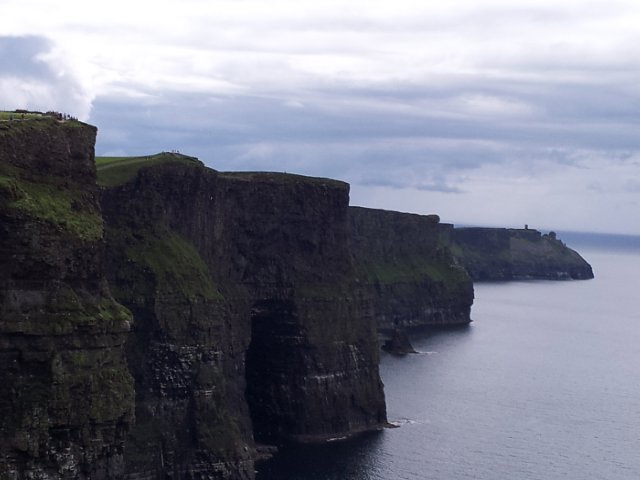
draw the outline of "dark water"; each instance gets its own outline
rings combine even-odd
[[[472,315],[474,323],[468,328],[438,332],[426,332],[413,337],[414,346],[422,354],[403,357],[384,356],[381,364],[390,420],[399,424],[400,428],[318,447],[299,447],[260,467],[259,479],[335,480],[340,479],[478,479],[482,480],[559,479],[640,479],[640,315],[638,307],[640,287],[640,250],[596,244],[573,244],[564,237],[568,244],[577,247],[594,268],[596,280],[560,282],[549,281],[478,284]]]

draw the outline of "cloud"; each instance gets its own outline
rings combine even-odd
[[[0,36],[0,64],[4,66],[0,72],[0,105],[7,110],[20,108],[45,111],[54,110],[72,114],[82,119],[88,118],[91,105],[91,97],[83,87],[71,68],[64,59],[62,54],[49,39],[39,36]]]
[[[225,170],[276,170],[340,178],[353,183],[355,195],[375,201],[382,193],[396,208],[413,211],[419,202],[437,202],[443,214],[465,217],[471,212],[490,224],[536,214],[550,220],[556,212],[567,222],[588,221],[587,207],[602,215],[607,206],[619,219],[639,213],[629,200],[637,191],[639,138],[640,96],[636,81],[640,74],[640,4],[626,1],[538,0],[428,1],[342,1],[166,0],[149,9],[120,0],[88,4],[71,0],[62,7],[43,0],[28,1],[32,16],[22,0],[7,0],[3,6],[3,28],[13,36],[0,55],[3,66],[1,100],[77,112],[91,112],[90,121],[100,128],[97,151],[137,154],[174,149],[199,156],[212,167]]]

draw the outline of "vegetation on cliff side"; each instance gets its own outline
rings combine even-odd
[[[349,184],[339,180],[321,177],[314,177],[288,173],[284,172],[265,172],[250,171],[246,172],[220,172],[220,177],[238,181],[272,183],[273,184],[290,185],[302,183],[310,183],[316,185],[331,187],[332,188],[349,189]]]
[[[165,230],[153,232],[137,230],[133,232],[123,227],[108,227],[107,232],[107,241],[113,255],[121,259],[116,281],[111,284],[117,300],[127,303],[133,303],[142,298],[150,298],[157,294],[164,295],[180,295],[187,300],[198,297],[208,300],[218,300],[223,298],[212,281],[205,264],[193,246],[176,233]]]
[[[0,167],[0,206],[4,205],[9,211],[20,212],[32,218],[50,223],[84,241],[96,241],[102,237],[103,227],[103,222],[94,198],[86,188],[71,181],[51,176],[39,175],[3,164]]]

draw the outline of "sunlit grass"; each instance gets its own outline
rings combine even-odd
[[[174,163],[176,162],[191,165],[203,165],[197,158],[170,152],[162,152],[157,154],[145,156],[117,157],[96,157],[95,159],[97,174],[97,180],[99,185],[105,187],[111,187],[123,184],[134,178],[138,171],[144,167],[166,163]]]

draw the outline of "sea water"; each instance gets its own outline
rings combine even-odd
[[[259,466],[258,480],[427,479],[523,480],[583,479],[640,480],[640,265],[640,239],[565,235],[593,266],[596,279],[585,281],[534,281],[476,284],[471,326],[451,330],[418,332],[411,337],[418,354],[401,357],[383,355],[380,368],[387,399],[388,418],[399,427],[327,445],[288,448],[272,461]]]

